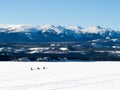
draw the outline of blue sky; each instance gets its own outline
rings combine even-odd
[[[40,25],[47,24],[60,25],[64,26],[75,25],[85,27],[93,26],[98,25],[105,27],[109,27],[113,29],[120,29],[120,0],[0,0],[0,24],[27,24]]]

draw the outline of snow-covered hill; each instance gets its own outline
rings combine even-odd
[[[80,41],[102,39],[120,39],[120,31],[113,30],[109,28],[103,28],[99,26],[95,26],[86,28],[83,28],[79,26],[62,26],[46,25],[38,25],[34,26],[30,25],[0,25],[0,42],[55,42],[72,41]]]

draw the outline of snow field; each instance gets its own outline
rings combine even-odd
[[[119,90],[120,88],[120,72],[119,70],[120,66],[120,62],[0,62],[0,90]],[[38,71],[37,67],[41,68]],[[45,67],[48,69],[43,69],[43,67]],[[29,69],[32,67],[34,70]]]

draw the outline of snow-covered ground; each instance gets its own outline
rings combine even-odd
[[[119,72],[120,66],[120,62],[53,62],[55,63],[51,62],[0,62],[0,90],[120,90],[120,70]],[[35,70],[31,70],[31,66],[33,69]],[[43,67],[46,67],[46,69],[43,69]],[[36,69],[39,67],[41,69]]]

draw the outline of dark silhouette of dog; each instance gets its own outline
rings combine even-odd
[[[40,70],[39,66],[38,68],[37,66],[37,70]]]
[[[34,70],[32,67],[29,69]]]
[[[47,67],[43,67],[43,69],[47,69]]]
[[[45,67],[42,68],[45,69]]]

